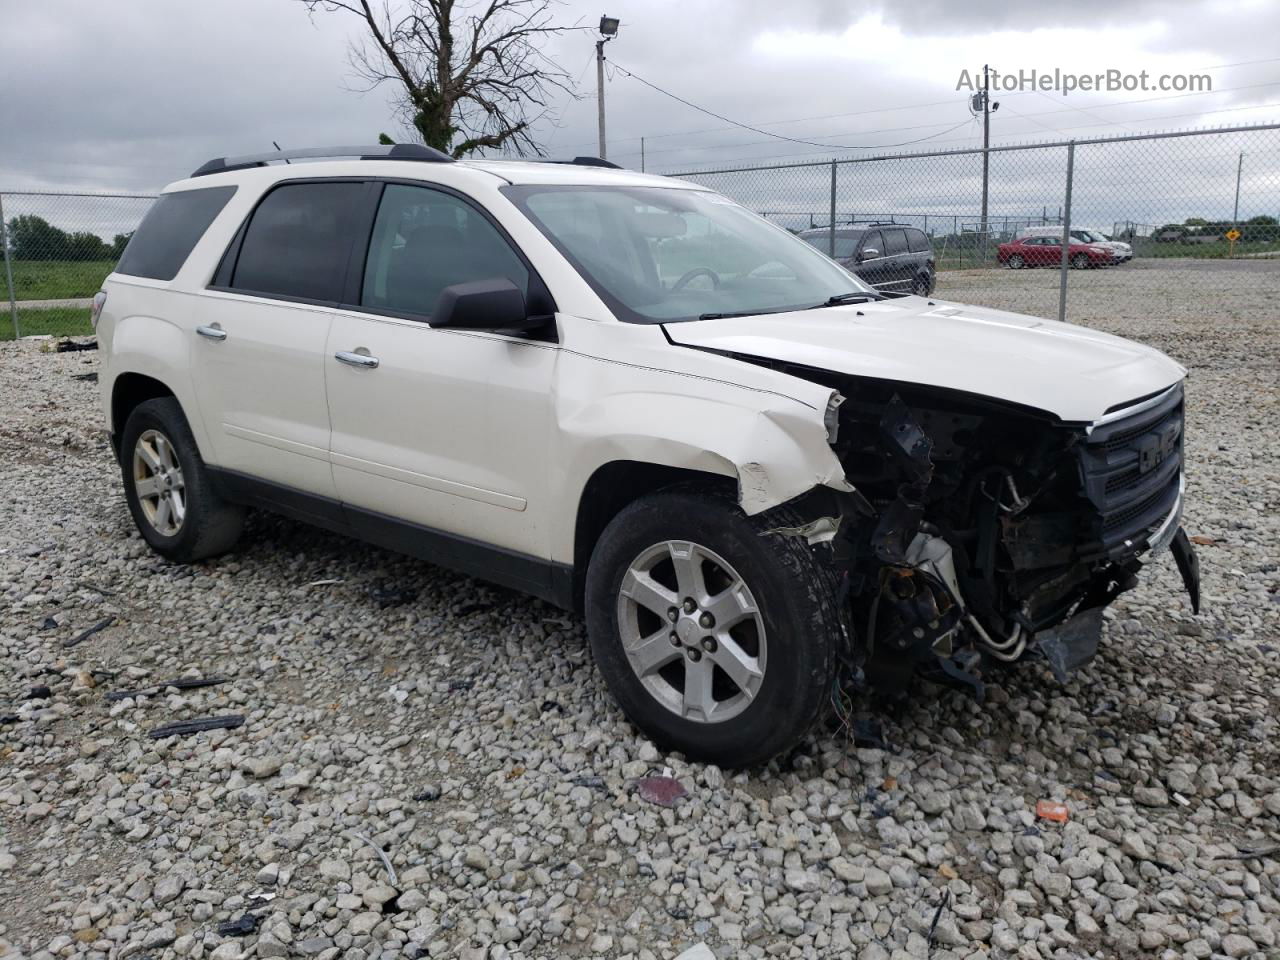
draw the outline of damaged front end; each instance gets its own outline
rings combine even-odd
[[[901,689],[917,672],[982,693],[982,666],[1040,655],[1061,679],[1093,658],[1102,631],[1102,609],[1135,584],[1145,555],[1171,544],[1196,610],[1200,604],[1194,553],[1181,530],[1183,397],[1181,384],[1113,410],[1093,425],[1067,424],[1041,412],[978,397],[924,387],[806,372],[791,371],[835,388],[844,396],[831,425],[832,445],[855,492],[814,490],[805,505],[815,519],[799,532],[830,544],[850,619],[851,665],[878,691]]]

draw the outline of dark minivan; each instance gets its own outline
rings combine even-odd
[[[922,230],[898,224],[873,223],[837,227],[834,232],[834,251],[831,250],[831,228],[816,228],[799,232],[800,237],[844,266],[860,278],[884,293],[927,295],[932,292],[935,281],[935,260],[930,240]]]

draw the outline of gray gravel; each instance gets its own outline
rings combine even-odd
[[[962,694],[918,685],[909,704],[882,717],[887,750],[858,747],[828,733],[767,768],[734,775],[662,754],[627,726],[590,665],[581,622],[532,600],[278,519],[256,516],[236,554],[198,567],[173,567],[150,554],[133,531],[99,423],[95,385],[71,377],[97,368],[94,354],[48,354],[32,343],[0,344],[0,713],[18,716],[0,727],[0,955],[128,957],[656,957],[767,957],[1275,957],[1280,946],[1280,759],[1276,744],[1280,577],[1277,573],[1277,336],[1273,312],[1231,314],[1188,289],[1183,312],[1163,321],[1114,319],[1100,325],[1154,342],[1191,367],[1189,531],[1203,538],[1206,612],[1193,617],[1167,556],[1113,610],[1102,657],[1065,688],[1034,664],[999,674],[982,706]],[[690,793],[671,810],[640,800],[630,782],[667,766]],[[243,714],[241,727],[153,741],[146,731],[181,719]],[[192,675],[229,677],[222,685],[109,699],[107,694]],[[416,600],[383,608],[369,596],[379,585],[416,589]],[[1040,799],[1066,803],[1066,825],[1035,818]],[[971,298],[1000,297],[1007,272],[985,287],[968,277]],[[221,937],[218,926],[251,913],[255,932]],[[111,616],[114,623],[71,648],[64,642]]]

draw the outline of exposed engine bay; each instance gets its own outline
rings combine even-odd
[[[918,672],[939,681],[968,687],[981,696],[983,665],[1042,656],[1061,680],[1094,657],[1102,631],[1102,610],[1135,584],[1146,557],[1170,545],[1196,611],[1200,604],[1195,554],[1181,529],[1183,385],[1115,407],[1095,424],[1065,424],[1047,413],[953,391],[794,368],[788,371],[836,389],[843,399],[827,412],[831,443],[855,492],[814,490],[803,507],[814,519],[803,531],[813,543],[829,543],[849,621],[850,666],[878,691],[900,689]]]

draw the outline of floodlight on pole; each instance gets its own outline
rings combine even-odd
[[[620,23],[619,18],[602,16],[599,25],[600,39],[596,41],[598,115],[598,154],[601,159],[607,159],[605,107],[604,100],[604,44],[616,37]]]

